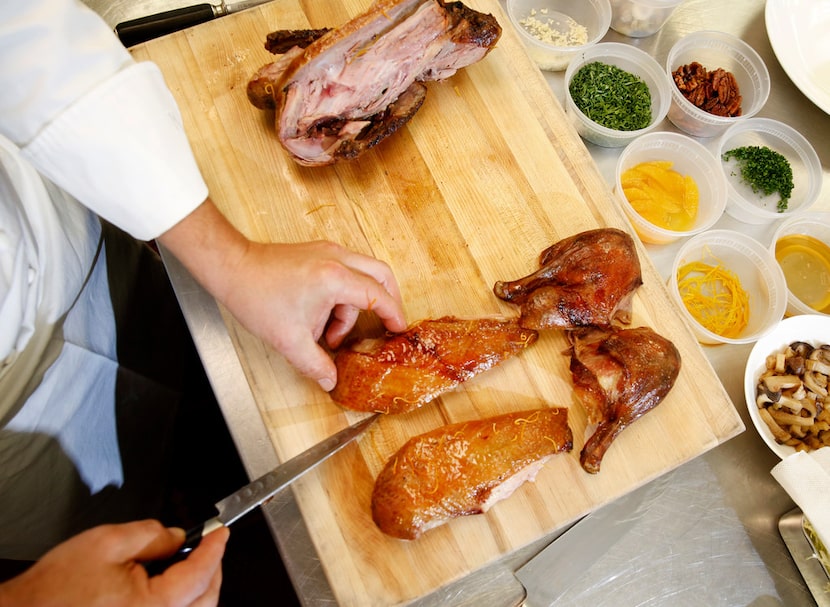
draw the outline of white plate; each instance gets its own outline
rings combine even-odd
[[[830,0],[767,0],[765,11],[766,29],[774,52],[785,71],[799,90],[826,113],[830,114],[830,28]]]
[[[817,346],[830,343],[830,316],[818,315],[799,315],[783,319],[768,333],[756,342],[747,360],[744,383],[746,403],[751,418],[759,434],[770,449],[782,459],[796,452],[793,447],[778,444],[764,421],[760,418],[755,400],[755,394],[757,379],[765,368],[766,356],[779,351],[794,341],[801,341]]]

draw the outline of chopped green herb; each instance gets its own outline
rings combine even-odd
[[[618,67],[598,62],[591,62],[580,68],[574,75],[569,86],[570,93],[576,105],[588,118],[605,127],[616,130],[625,131],[639,130],[648,126],[652,120],[651,107],[651,94],[648,87],[642,79]]]
[[[794,185],[792,168],[788,160],[780,153],[764,146],[746,146],[729,150],[723,154],[723,160],[727,161],[733,158],[737,160],[740,168],[740,176],[742,181],[749,185],[754,193],[761,192],[767,196],[776,192],[781,196],[777,206],[778,213],[786,211]]]

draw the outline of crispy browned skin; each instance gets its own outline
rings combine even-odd
[[[567,408],[545,408],[445,426],[411,439],[388,461],[376,480],[371,502],[373,520],[383,533],[401,539],[414,540],[427,530],[457,517],[485,512],[494,503],[511,495],[516,488],[526,481],[534,479],[537,472],[552,455],[572,450],[572,434],[567,422]]]
[[[329,32],[331,28],[320,28],[318,29],[282,30],[275,31],[267,34],[264,48],[273,54],[282,54],[295,47],[305,48],[325,34]]]
[[[596,430],[583,447],[580,456],[581,463],[586,472],[597,473],[604,455],[617,435],[643,415],[658,405],[672,388],[681,366],[680,355],[673,343],[647,327],[629,329],[595,330],[575,331],[569,334],[572,345],[570,368],[576,392],[588,413],[589,423],[598,423]]]
[[[423,320],[403,332],[376,339],[364,339],[349,347],[341,350],[334,356],[339,380],[330,396],[344,408],[360,411],[378,411],[395,414],[411,411],[478,374],[517,354],[536,341],[538,335],[536,331],[520,328],[517,319],[508,320],[491,318],[466,320],[453,317],[446,317],[434,320]]]
[[[632,237],[619,229],[602,228],[583,232],[561,240],[541,253],[539,270],[523,278],[511,282],[498,281],[494,287],[494,293],[501,299],[520,305],[522,326],[535,329],[561,328],[568,329],[589,326],[610,327],[613,321],[630,323],[633,292],[642,284],[641,268]]]

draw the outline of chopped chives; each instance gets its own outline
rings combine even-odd
[[[618,67],[595,61],[582,66],[574,75],[569,85],[569,91],[576,105],[588,118],[607,128],[622,131],[632,131],[647,127],[652,122],[650,89],[641,78]]]

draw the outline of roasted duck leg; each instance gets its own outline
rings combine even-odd
[[[521,279],[509,282],[497,281],[493,291],[500,299],[521,305],[521,326],[538,330],[553,328],[570,329],[589,326],[608,328],[615,321],[625,324],[630,323],[633,292],[642,284],[640,264],[632,237],[625,232],[611,228],[601,228],[580,233],[559,241],[541,253],[538,271]]]
[[[491,318],[465,320],[452,317],[446,317],[436,320],[425,320],[412,326],[403,333],[391,334],[379,339],[364,339],[336,353],[335,359],[339,380],[330,394],[334,401],[345,408],[360,411],[378,411],[391,414],[405,413],[419,407],[476,375],[521,352],[537,340],[538,332],[519,327],[517,319],[504,320]]]
[[[588,473],[598,473],[602,459],[613,441],[624,429],[660,403],[673,386],[681,366],[680,356],[674,344],[647,327],[629,329],[591,330],[572,331],[568,334],[572,345],[570,368],[576,393],[587,411],[589,424],[598,424],[594,433],[585,444],[580,455],[580,462]]]
[[[572,434],[567,422],[567,408],[553,408],[527,411],[445,426],[411,439],[388,461],[376,480],[371,501],[373,520],[383,533],[397,538],[410,540],[418,538],[421,534],[456,517],[486,512],[495,503],[510,496],[524,482],[534,480],[538,472],[553,455],[572,450]]]

